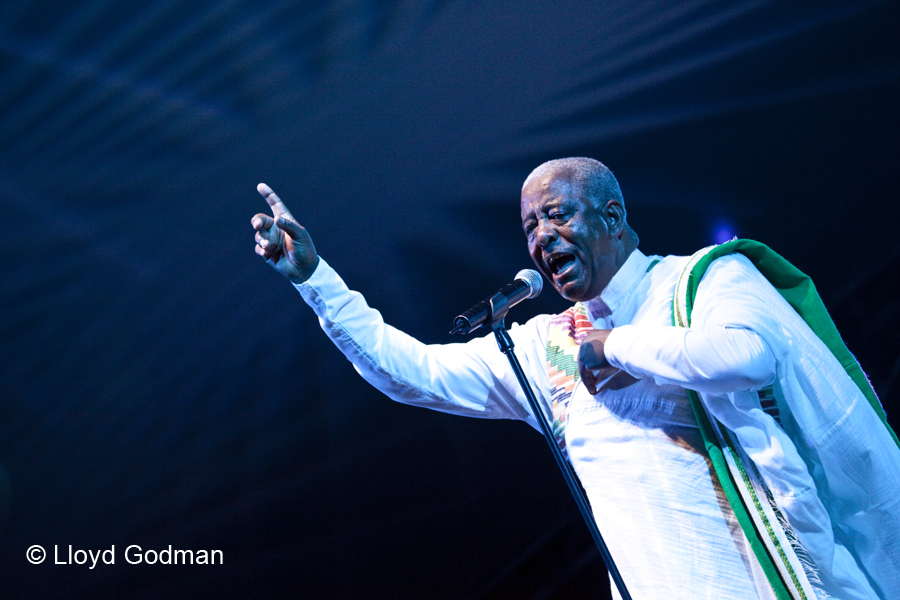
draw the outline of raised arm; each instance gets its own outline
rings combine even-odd
[[[266,184],[259,184],[258,190],[272,209],[272,216],[260,213],[251,219],[256,241],[255,251],[277,271],[292,281],[308,305],[314,310],[325,333],[369,383],[396,401],[451,413],[477,417],[522,419],[537,427],[511,369],[492,338],[475,338],[467,343],[427,345],[385,323],[378,311],[368,306],[362,295],[349,289],[326,261],[319,258],[308,232],[296,222],[280,198]],[[543,361],[545,344],[546,318],[538,317],[523,326],[509,328],[526,370],[537,385],[539,396],[546,400],[548,383]]]

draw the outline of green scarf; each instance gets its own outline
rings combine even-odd
[[[700,282],[710,264],[718,258],[733,253],[740,253],[747,257],[798,314],[835,357],[866,398],[896,442],[900,445],[896,435],[887,423],[884,411],[860,365],[846,347],[817,292],[810,278],[764,244],[749,240],[735,240],[724,244],[703,249],[693,255],[679,278],[673,300],[673,325],[689,328],[691,321],[691,312]],[[807,598],[799,584],[795,573],[773,531],[776,526],[763,512],[764,498],[760,498],[750,483],[750,474],[743,464],[727,431],[717,423],[711,422],[696,392],[687,390],[707,451],[729,502],[778,599]]]

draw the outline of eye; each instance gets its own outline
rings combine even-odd
[[[558,212],[553,212],[548,215],[550,219],[559,222],[567,220],[567,214],[562,211],[556,211]]]

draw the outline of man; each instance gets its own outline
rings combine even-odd
[[[842,364],[846,351],[833,351],[834,338],[810,298],[802,278],[758,243],[736,244],[738,253],[709,248],[693,257],[647,257],[637,249],[639,239],[628,224],[619,185],[606,167],[593,159],[577,158],[545,162],[526,179],[521,196],[522,224],[535,265],[562,296],[577,303],[562,315],[541,315],[509,330],[524,368],[532,382],[556,436],[586,490],[596,519],[633,598],[900,598],[900,452],[890,430]],[[274,214],[253,216],[258,253],[292,282],[319,317],[324,330],[366,379],[396,401],[469,416],[521,419],[537,425],[506,361],[489,336],[460,344],[427,346],[389,326],[317,256],[311,238],[267,185],[259,185]],[[777,291],[749,258],[780,283]]]

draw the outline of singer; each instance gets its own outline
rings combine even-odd
[[[560,445],[586,490],[598,525],[634,599],[900,599],[900,448],[862,371],[841,341],[808,279],[764,245],[742,239],[702,250],[692,256],[645,256],[638,248],[639,238],[627,222],[625,206],[617,181],[603,164],[583,157],[546,162],[528,175],[521,192],[522,223],[532,261],[555,290],[575,305],[560,315],[541,315],[510,329],[519,357]],[[491,336],[448,345],[425,345],[390,326],[316,254],[312,239],[268,185],[258,187],[273,212],[252,217],[257,253],[292,283],[320,319],[325,332],[370,383],[396,401],[462,415],[520,419],[538,427],[508,364]]]

